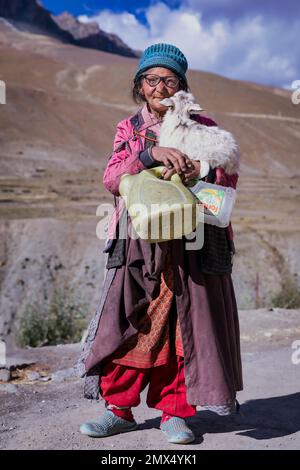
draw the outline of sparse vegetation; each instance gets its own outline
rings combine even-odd
[[[35,302],[26,305],[26,307],[23,311],[19,319],[18,325],[17,336],[17,341],[20,346],[30,346],[35,347],[43,345],[46,340],[47,336],[46,313],[42,305],[35,301]]]
[[[290,276],[283,280],[280,292],[275,295],[272,300],[272,307],[281,308],[291,309],[295,309],[300,308],[300,289],[295,279]]]
[[[20,346],[27,346],[36,347],[41,346],[71,343],[80,341],[82,332],[86,327],[87,321],[85,317],[86,307],[77,297],[74,293],[73,289],[66,287],[55,289],[49,301],[40,302],[36,301],[27,304],[23,310],[19,318],[17,332],[17,341]]]

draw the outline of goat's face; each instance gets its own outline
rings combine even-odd
[[[160,101],[160,103],[168,108],[167,113],[173,116],[178,116],[179,119],[183,121],[190,118],[190,115],[199,113],[204,110],[195,102],[195,98],[192,94],[182,90],[181,90],[177,92],[171,97],[166,98]]]

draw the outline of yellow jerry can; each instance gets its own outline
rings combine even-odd
[[[144,170],[135,175],[126,174],[122,175],[119,187],[119,192],[125,202],[126,207],[131,218],[134,229],[140,238],[150,243],[166,241],[187,235],[194,231],[198,223],[201,210],[200,206],[197,202],[197,198],[184,186],[178,173],[173,175],[170,180],[163,180],[161,173],[165,166],[159,166],[151,169]]]

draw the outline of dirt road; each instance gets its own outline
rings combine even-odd
[[[82,398],[83,380],[68,376],[68,372],[79,352],[81,344],[14,351],[25,361],[36,364],[19,370],[19,377],[5,384],[0,384],[1,419],[0,424],[0,449],[94,449],[103,450],[156,449],[160,450],[177,449],[195,450],[208,449],[300,449],[300,354],[297,355],[296,345],[300,349],[300,336],[297,329],[300,311],[270,311],[264,309],[255,311],[240,311],[244,384],[244,390],[238,393],[238,399],[241,405],[240,414],[230,417],[222,417],[200,409],[195,417],[188,420],[197,438],[193,444],[178,446],[168,443],[159,429],[159,412],[146,407],[144,392],[141,405],[134,410],[136,419],[140,424],[138,430],[132,432],[103,439],[94,439],[80,434],[79,427],[81,422],[94,418],[104,410],[104,401],[94,402]],[[33,380],[38,374],[42,380]]]

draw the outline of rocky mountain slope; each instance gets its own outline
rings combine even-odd
[[[48,298],[55,286],[66,280],[76,287],[88,305],[87,316],[91,316],[99,299],[104,270],[103,241],[96,237],[96,227],[100,217],[96,215],[97,206],[103,202],[112,204],[113,198],[102,186],[102,174],[112,148],[112,142],[117,122],[137,110],[130,97],[131,82],[137,63],[136,59],[70,45],[53,37],[21,31],[5,20],[0,20],[0,79],[5,81],[7,90],[6,105],[0,105],[0,163],[1,167],[0,184],[0,290],[0,333],[15,332],[15,318],[34,297]],[[300,271],[299,241],[299,182],[300,106],[293,105],[287,91],[229,79],[213,74],[190,70],[188,76],[192,91],[208,115],[234,133],[241,147],[242,161],[237,200],[232,219],[237,252],[235,256],[233,276],[239,308],[248,308],[269,306],[273,295],[280,290],[284,280],[293,276],[299,284],[296,274]]]
[[[77,19],[67,12],[65,12],[57,16],[52,15],[53,20],[58,24],[61,29],[71,33],[75,44],[79,46],[108,52],[118,54],[129,57],[136,57],[139,55],[130,48],[115,34],[107,33],[101,30],[97,22],[80,23]]]
[[[0,0],[0,16],[6,19],[14,26],[22,31],[46,35],[70,44],[105,51],[130,57],[137,57],[137,54],[126,45],[117,35],[106,33],[99,28],[98,24],[94,22],[82,24],[71,15],[66,12],[57,16],[53,15],[47,10],[36,0]]]

